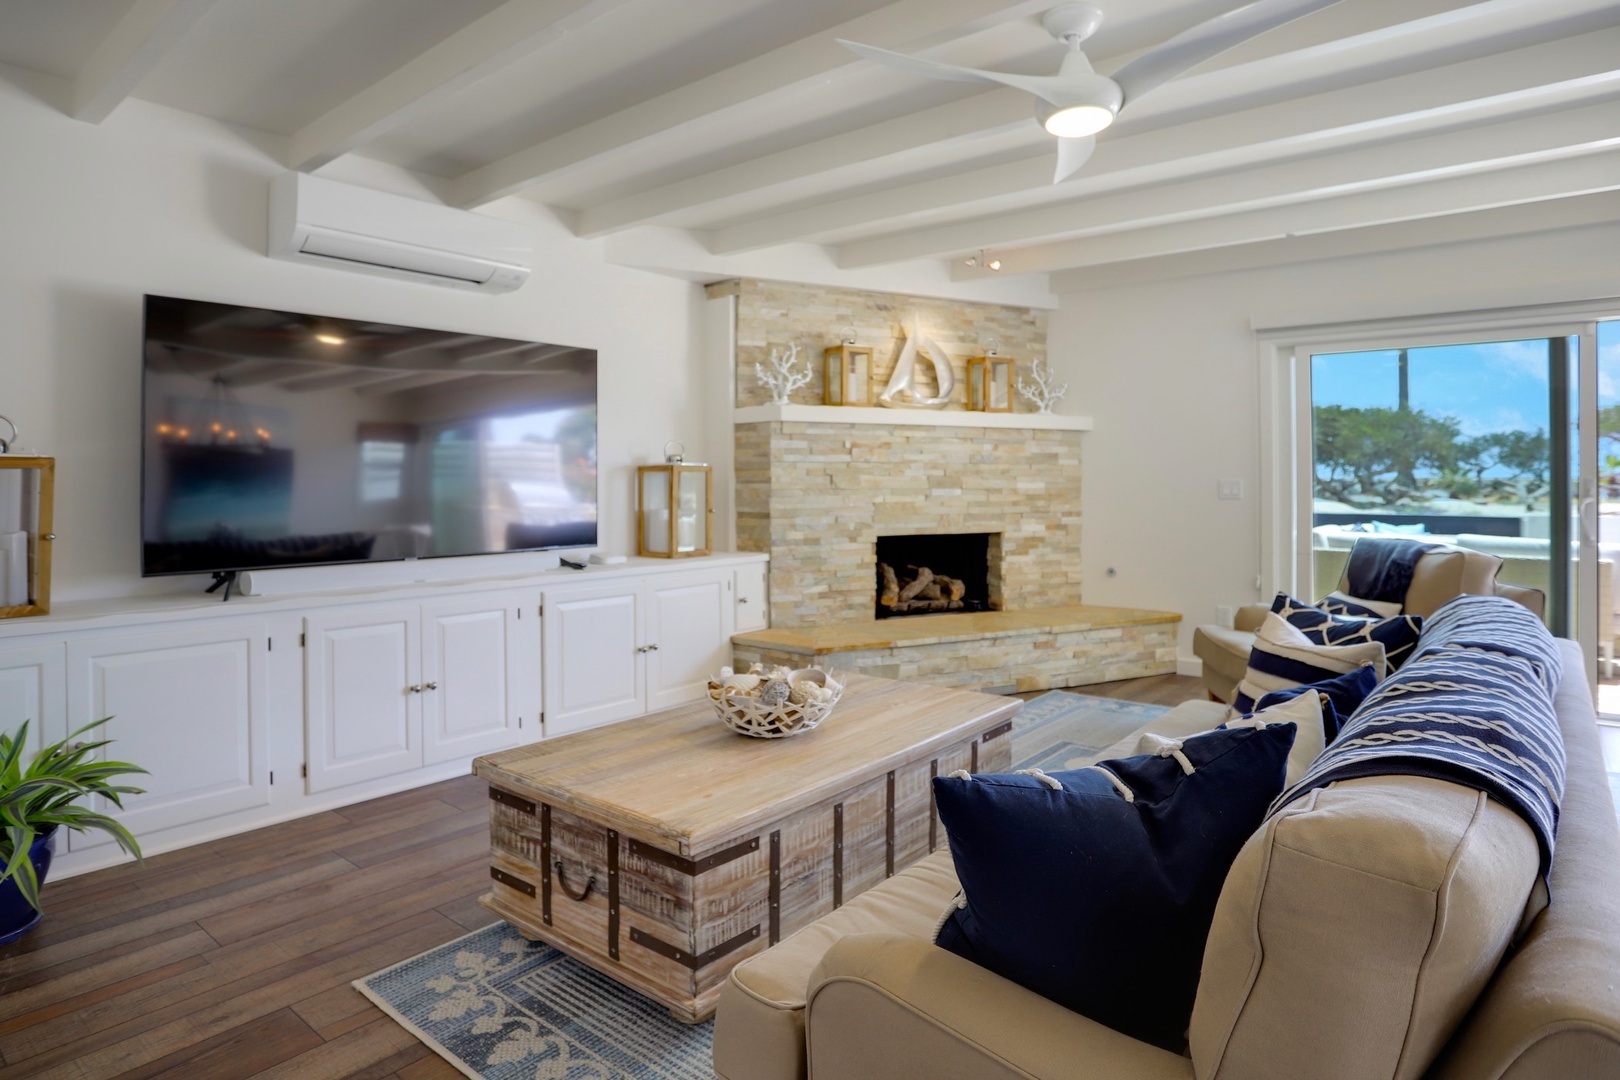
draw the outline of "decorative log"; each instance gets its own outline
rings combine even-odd
[[[908,584],[901,589],[898,597],[900,601],[909,601],[915,598],[928,584],[934,577],[933,573],[928,567],[917,567],[916,577]]]
[[[943,583],[945,591],[945,598],[950,601],[955,602],[961,601],[965,595],[965,583],[959,579],[944,577],[936,577],[935,581]]]
[[[879,563],[879,573],[882,580],[879,597],[879,602],[887,607],[891,607],[899,601],[899,595],[900,587],[894,569],[886,563]]]

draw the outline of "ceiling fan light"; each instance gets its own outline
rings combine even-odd
[[[1113,111],[1096,105],[1076,105],[1054,110],[1042,119],[1043,127],[1049,134],[1063,138],[1081,138],[1096,134],[1111,125],[1115,117]]]

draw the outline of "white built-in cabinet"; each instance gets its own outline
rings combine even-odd
[[[151,774],[133,779],[146,793],[126,798],[120,817],[153,853],[465,773],[472,757],[700,699],[708,676],[730,661],[732,633],[764,626],[765,559],[757,555],[719,555],[682,561],[638,560],[627,565],[460,585],[422,585],[357,593],[237,599],[225,604],[182,598],[121,602],[101,611],[85,603],[37,619],[0,621],[0,730],[13,730],[26,718],[35,749],[100,716],[112,716],[102,735],[115,741],[102,754],[142,764]],[[72,835],[59,857],[69,873],[116,861],[116,848],[104,834]]]
[[[730,637],[735,631],[735,584],[731,575],[698,570],[612,584],[548,590],[545,597],[544,650],[546,731],[549,737],[670,707],[704,696],[707,679],[730,661]]]
[[[70,729],[103,717],[113,718],[93,735],[114,741],[96,753],[145,766],[150,774],[128,781],[145,789],[145,794],[125,796],[120,819],[137,836],[268,805],[270,788],[267,713],[267,623],[258,619],[218,619],[199,625],[100,636],[67,642],[67,716]],[[76,851],[113,843],[105,833],[68,834],[67,850]],[[99,812],[116,812],[109,803],[95,806]]]
[[[371,604],[331,609],[305,617],[304,638],[308,791],[319,792],[521,744],[526,712],[535,738],[539,737],[538,591],[510,593],[487,593],[415,604]],[[531,611],[526,634],[523,612]]]

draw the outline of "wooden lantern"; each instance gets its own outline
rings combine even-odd
[[[969,401],[969,410],[991,412],[1013,412],[1013,393],[1014,361],[1010,358],[998,356],[993,354],[969,359],[967,363],[967,374]]]
[[[826,349],[824,355],[824,404],[830,405],[870,407],[873,403],[871,385],[873,349],[855,345],[852,340],[845,340],[838,345]]]
[[[638,466],[637,489],[638,515],[638,555],[670,558],[708,555],[711,549],[712,527],[712,472],[707,464],[684,462],[680,452],[667,453],[664,465]]]
[[[0,448],[0,618],[48,614],[49,608],[54,494],[54,462],[52,458],[7,454]]]

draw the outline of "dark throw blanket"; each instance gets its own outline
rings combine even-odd
[[[1426,776],[1483,790],[1523,816],[1539,840],[1543,879],[1551,863],[1565,774],[1565,754],[1551,696],[1561,676],[1561,660],[1553,638],[1532,612],[1505,598],[1463,595],[1447,603],[1428,620],[1411,660],[1377,687],[1344,724],[1339,735],[1298,782],[1283,792],[1269,809],[1272,815],[1305,793],[1340,780],[1391,774]]]
[[[1358,539],[1351,552],[1346,570],[1346,584],[1349,595],[1364,600],[1403,603],[1414,574],[1416,564],[1423,554],[1439,546],[1420,541],[1380,537]]]

